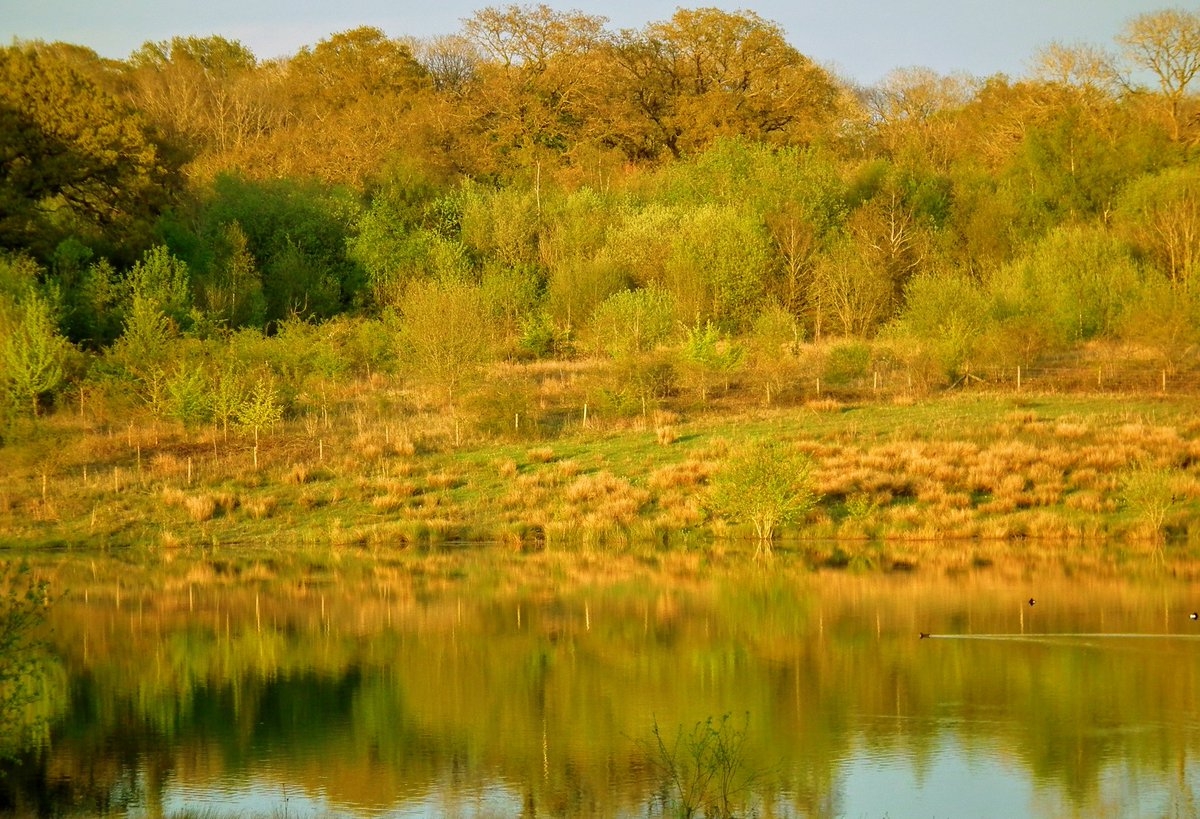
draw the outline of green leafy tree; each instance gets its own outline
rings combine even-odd
[[[478,376],[482,366],[493,357],[495,346],[494,330],[488,315],[488,306],[480,287],[458,279],[414,282],[403,300],[400,334],[404,360],[411,365],[418,377],[443,392],[447,403],[454,407],[464,387]]]
[[[968,371],[990,320],[987,297],[975,281],[956,273],[930,273],[916,277],[906,289],[906,304],[897,321],[897,329],[904,337],[917,339],[927,345],[946,375],[956,377]]]
[[[35,417],[39,414],[39,406],[42,399],[53,394],[64,384],[64,364],[71,345],[59,334],[50,301],[30,291],[16,307],[14,320],[0,345],[0,365],[5,389],[16,402],[29,407]]]
[[[650,287],[634,290],[624,290],[612,295],[597,307],[588,325],[587,334],[592,349],[619,358],[648,353],[667,340],[675,326],[675,308],[672,298],[660,288]]]
[[[163,203],[165,175],[157,147],[148,137],[140,117],[54,53],[16,44],[0,50],[0,247],[28,247],[46,258],[65,235],[76,228],[115,242],[140,239],[149,221]]]
[[[1197,272],[1200,268],[1200,174],[1193,166],[1184,166],[1139,178],[1124,189],[1117,203],[1115,220],[1119,229],[1174,286],[1181,289],[1193,288]]]
[[[173,255],[165,245],[158,245],[146,252],[141,260],[134,265],[128,275],[127,282],[131,300],[142,299],[152,305],[174,322],[177,327],[186,327],[193,305],[189,267],[184,261]]]
[[[711,514],[735,524],[748,524],[752,526],[761,548],[769,545],[781,527],[790,525],[803,518],[820,500],[814,486],[814,465],[810,458],[782,444],[755,441],[730,454],[712,478],[706,502]]]
[[[226,327],[235,328],[244,326],[261,327],[265,324],[267,306],[263,288],[262,278],[253,255],[250,251],[247,238],[240,225],[235,221],[221,227],[217,243],[217,257],[199,288],[206,312]]]
[[[273,382],[266,378],[259,378],[236,410],[235,416],[238,426],[245,430],[252,432],[254,439],[256,466],[260,433],[271,428],[283,418],[284,407],[278,390]]]
[[[745,353],[744,348],[725,337],[713,323],[705,322],[688,329],[679,354],[683,383],[693,388],[698,394],[702,402],[707,401],[711,392],[718,387],[728,391],[730,379],[744,365]]]

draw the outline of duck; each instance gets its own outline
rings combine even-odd
[[[1028,601],[1028,605],[1032,607],[1036,604],[1036,599],[1031,597]]]
[[[1189,615],[1190,619],[1194,621],[1200,619],[1200,612],[1196,612],[1194,611]]]
[[[926,639],[931,637],[930,633],[923,632],[919,632],[919,639]]]

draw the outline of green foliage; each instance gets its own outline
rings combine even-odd
[[[51,601],[48,582],[31,577],[28,565],[10,561],[0,566],[0,759],[9,758],[24,747],[35,732],[47,729],[44,716],[31,715],[30,706],[46,699],[50,662],[36,639],[36,632],[45,619],[45,612]]]
[[[1060,349],[1073,342],[1115,335],[1123,308],[1137,291],[1139,275],[1125,245],[1105,232],[1092,228],[1068,228],[1056,229],[1024,256],[1001,269],[990,284],[997,316],[1003,323],[1020,316],[1045,324],[1045,335]]]
[[[989,316],[987,299],[976,282],[964,276],[952,273],[920,275],[910,283],[906,291],[906,305],[898,320],[897,329],[901,335],[921,341],[927,345],[948,376],[955,378],[963,374],[969,367],[975,355],[977,347],[987,328]]]
[[[671,250],[661,283],[674,297],[679,318],[685,322],[712,320],[729,329],[745,329],[761,307],[771,265],[769,242],[760,224],[734,207],[701,207],[687,213],[671,238]]]
[[[471,268],[467,248],[456,240],[409,223],[394,203],[386,199],[376,199],[357,221],[354,235],[347,240],[349,258],[363,267],[372,301],[377,307],[398,306],[409,283],[414,280],[426,277],[466,276]]]
[[[151,299],[135,294],[125,318],[125,329],[121,336],[110,349],[108,358],[136,379],[148,381],[153,373],[161,373],[166,366],[173,342],[178,336],[175,325]]]
[[[762,773],[750,767],[746,746],[749,717],[747,713],[739,726],[726,713],[718,721],[711,717],[697,723],[687,733],[681,725],[673,738],[664,737],[656,719],[652,729],[653,742],[645,744],[651,760],[672,795],[671,799],[680,816],[688,818],[699,815],[716,819],[728,819],[745,814],[754,784]]]
[[[776,304],[770,304],[759,315],[747,340],[748,359],[747,364],[750,375],[763,388],[767,405],[796,380],[797,361],[796,356],[804,336],[803,330],[791,312]]]
[[[854,341],[846,341],[835,344],[828,350],[822,370],[822,379],[830,386],[847,386],[865,377],[869,371],[871,360],[871,346],[865,343]]]
[[[1120,337],[1145,345],[1155,352],[1166,368],[1173,372],[1193,359],[1200,347],[1200,289],[1178,290],[1164,276],[1148,275],[1123,308],[1120,321]]]
[[[1165,522],[1172,511],[1180,507],[1180,499],[1173,488],[1174,474],[1170,469],[1148,465],[1143,465],[1125,473],[1121,480],[1122,489],[1121,498],[1125,507],[1134,514],[1137,520],[1145,525],[1155,537],[1161,536]]]
[[[266,378],[259,378],[234,413],[234,417],[239,427],[252,433],[257,447],[260,433],[271,428],[283,418],[284,406],[274,382]]]
[[[245,326],[262,327],[265,323],[267,307],[261,274],[250,251],[247,237],[239,224],[235,221],[221,227],[214,245],[215,258],[199,289],[203,308],[209,316],[223,327],[234,328]]]
[[[709,321],[688,329],[680,351],[680,360],[683,382],[698,392],[701,402],[706,401],[711,391],[718,386],[728,391],[730,378],[739,371],[744,364],[745,349],[722,335],[716,326]]]
[[[1142,177],[1126,187],[1117,202],[1116,217],[1118,228],[1150,263],[1176,287],[1182,289],[1196,289],[1196,272],[1200,267],[1200,171],[1189,165]]]
[[[675,309],[673,299],[664,291],[655,286],[636,290],[624,290],[609,297],[597,307],[590,320],[586,334],[590,346],[593,350],[618,358],[652,351],[669,337],[674,327]]]
[[[267,322],[275,322],[294,314],[316,317],[330,317],[354,301],[366,281],[361,268],[348,254],[349,227],[358,220],[358,205],[340,190],[292,180],[258,182],[231,175],[221,175],[214,181],[210,198],[201,205],[202,234],[220,238],[220,229],[204,228],[204,224],[223,226],[237,222],[245,236],[245,248],[261,275]]]
[[[49,301],[31,290],[15,307],[15,316],[0,342],[0,383],[14,402],[30,408],[34,416],[38,415],[41,400],[54,394],[64,383],[64,366],[70,345],[58,332]],[[0,298],[0,313],[4,312],[4,301]],[[0,314],[0,329],[4,323],[4,317]]]
[[[783,444],[754,440],[728,456],[711,480],[706,504],[712,514],[734,524],[748,524],[752,526],[760,545],[769,544],[780,528],[788,526],[803,518],[816,504],[819,498],[814,487],[814,465],[810,458]]]
[[[141,260],[134,265],[128,275],[127,282],[130,301],[141,300],[150,304],[181,328],[186,327],[193,305],[190,282],[190,272],[187,264],[173,255],[165,245],[159,245],[146,252]]]
[[[453,407],[463,386],[474,379],[481,367],[492,358],[495,347],[495,334],[488,315],[488,306],[480,287],[463,281],[450,279],[443,281],[420,281],[411,285],[403,301],[400,334],[403,360],[411,366],[415,376],[444,392],[447,402]]]
[[[141,118],[66,62],[50,52],[15,44],[0,50],[0,247],[26,247],[45,259],[64,237],[79,231],[117,244],[136,243],[149,219],[162,203],[164,175],[158,150],[147,135]]]
[[[198,427],[212,418],[212,407],[215,396],[210,390],[210,383],[202,367],[183,363],[166,379],[165,390],[165,413],[191,428]]]

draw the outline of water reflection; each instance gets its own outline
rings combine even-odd
[[[236,560],[211,555],[45,556],[35,569],[66,595],[51,609],[49,643],[66,674],[45,700],[52,716],[48,734],[24,748],[0,781],[0,808],[29,815],[379,816],[644,815],[681,803],[648,739],[655,723],[672,732],[724,714],[749,714],[737,766],[758,775],[738,804],[763,816],[1058,815],[1195,815],[1200,722],[1200,628],[1187,616],[1196,606],[1191,584],[1163,572],[1140,580],[1064,572],[1059,564],[864,576],[814,571],[796,556],[756,565],[739,555],[523,555],[473,550],[459,553],[377,556],[329,553]]]

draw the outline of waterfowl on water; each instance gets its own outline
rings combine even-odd
[[[1028,605],[1033,606],[1034,606],[1036,602],[1035,598],[1031,597],[1028,601]]]
[[[1192,612],[1189,616],[1191,620],[1196,620],[1200,619],[1200,613],[1196,612]]]
[[[930,633],[920,632],[919,635],[919,639],[926,639],[931,637]]]

